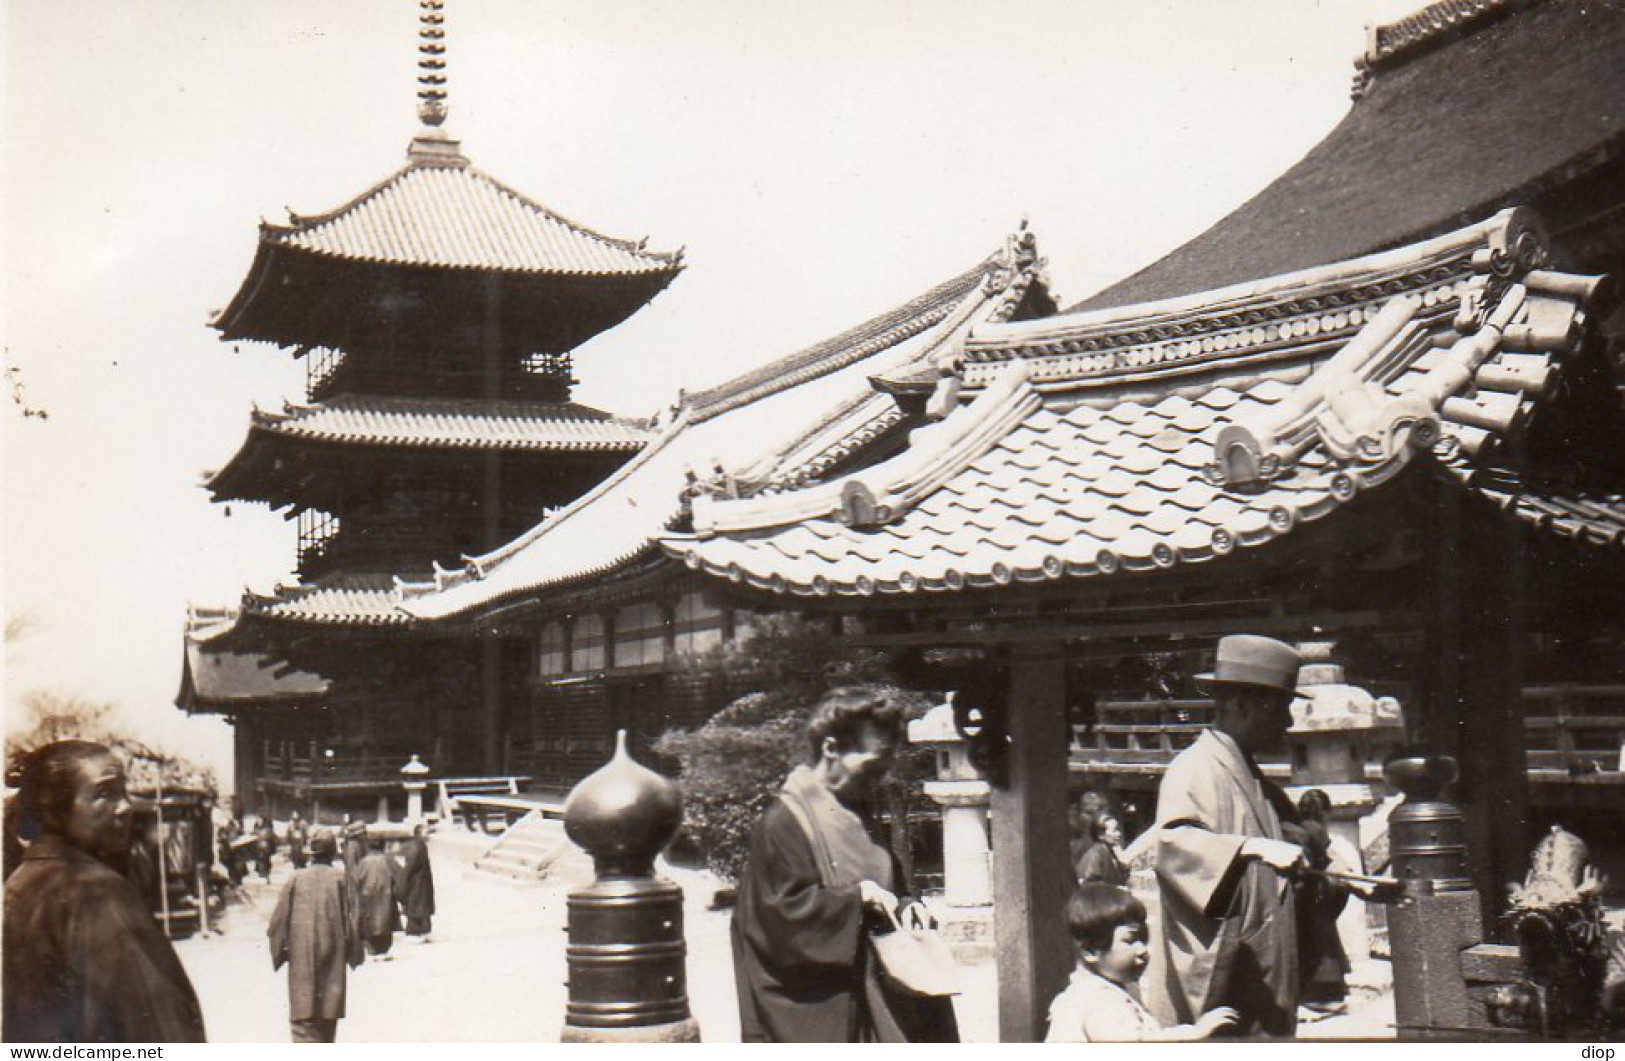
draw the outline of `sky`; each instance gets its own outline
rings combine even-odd
[[[606,233],[685,250],[686,272],[639,314],[576,351],[577,399],[635,416],[862,321],[971,266],[1029,218],[1063,305],[1158,258],[1246,200],[1310,149],[1343,115],[1365,24],[1406,15],[1420,0],[1009,0],[823,0],[818,5],[767,0],[448,0],[449,131],[479,168],[563,214]],[[303,366],[271,345],[222,343],[207,322],[230,299],[253,259],[257,221],[332,210],[398,169],[415,130],[417,5],[409,0],[297,0],[228,4],[212,0],[0,0],[3,232],[0,272],[6,403],[2,423],[4,610],[26,628],[6,645],[3,678],[8,725],[33,689],[115,703],[131,734],[229,770],[229,728],[175,710],[186,603],[224,604],[288,578],[296,548],[292,525],[260,506],[211,504],[199,482],[244,440],[250,406],[302,399]]]

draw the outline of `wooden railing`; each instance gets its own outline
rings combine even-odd
[[[1532,769],[1564,770],[1578,774],[1621,771],[1622,750],[1625,746],[1625,685],[1593,685],[1559,684],[1527,687],[1524,691],[1528,765]]]

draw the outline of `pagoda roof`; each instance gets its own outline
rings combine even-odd
[[[1367,55],[1358,63],[1357,99],[1341,122],[1298,163],[1230,215],[1162,259],[1073,306],[1069,311],[1133,305],[1340,261],[1447,232],[1506,206],[1536,204],[1566,236],[1592,228],[1593,219],[1578,199],[1546,196],[1625,157],[1625,4],[1618,0],[1443,0],[1401,21],[1372,29]],[[1561,219],[1559,210],[1579,212]]]
[[[701,495],[693,504],[693,533],[668,533],[662,545],[696,570],[770,592],[806,596],[936,593],[1114,575],[1199,563],[1276,541],[1374,491],[1420,458],[1535,524],[1591,541],[1625,545],[1625,506],[1619,493],[1524,484],[1499,467],[1587,334],[1587,311],[1602,308],[1601,281],[1552,268],[1549,244],[1530,215],[1509,210],[1473,227],[1399,250],[1161,303],[975,328],[960,373],[968,401],[937,425],[914,432],[907,451],[880,464],[800,489],[746,496]]]
[[[633,454],[644,446],[650,436],[645,426],[581,404],[344,395],[321,403],[286,404],[280,413],[254,408],[249,436],[226,467],[209,475],[205,484],[218,499],[260,499],[259,485],[282,463],[299,460],[313,442],[359,448],[577,454]]]
[[[645,250],[644,242],[612,238],[568,219],[484,173],[459,155],[411,159],[408,165],[335,210],[317,215],[292,215],[287,225],[263,224],[261,239],[325,256],[367,262],[473,270],[597,277],[673,274],[681,268],[681,253]]]
[[[469,163],[452,140],[428,132],[413,142],[406,166],[333,211],[311,215],[290,214],[288,224],[261,223],[258,250],[248,277],[213,324],[228,339],[255,339],[295,346],[321,345],[343,347],[418,335],[459,334],[487,320],[489,289],[477,281],[499,275],[511,281],[503,302],[519,301],[500,331],[504,341],[517,349],[562,352],[626,318],[666,286],[682,270],[682,252],[650,251],[643,242],[609,237],[569,219],[491,177]]]
[[[897,414],[890,395],[873,393],[867,376],[885,369],[951,357],[964,334],[976,321],[1010,316],[1033,288],[1043,287],[1032,236],[1024,231],[986,260],[917,297],[832,338],[706,390],[684,395],[647,449],[595,489],[498,551],[471,560],[467,571],[450,573],[429,583],[403,584],[403,610],[421,619],[445,619],[474,613],[521,597],[575,585],[658,551],[657,540],[685,517],[696,473],[711,473],[724,457],[738,456],[740,475],[776,467],[789,452],[816,460],[828,455],[816,443],[831,422],[873,403],[889,408],[870,414],[883,420]]]
[[[186,711],[229,711],[240,707],[282,703],[298,703],[318,699],[327,693],[331,683],[321,676],[296,669],[268,653],[223,647],[210,641],[230,630],[238,615],[229,609],[190,609],[185,631],[182,680],[175,704]]]

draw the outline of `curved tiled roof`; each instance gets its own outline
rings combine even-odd
[[[409,618],[398,609],[399,597],[395,576],[388,574],[350,574],[327,577],[309,585],[280,586],[270,595],[244,593],[242,609],[245,614],[292,622],[353,626],[403,626]]]
[[[657,540],[683,516],[697,477],[711,474],[726,459],[735,464],[784,451],[806,436],[809,425],[826,422],[826,410],[845,407],[869,391],[868,376],[878,370],[934,357],[955,343],[975,320],[1010,311],[1040,269],[1030,235],[1023,234],[997,255],[923,295],[825,342],[706,391],[685,396],[674,416],[645,451],[595,489],[509,545],[471,562],[470,570],[428,584],[403,586],[405,610],[422,619],[439,619],[462,615],[525,594],[582,582],[657,549]]]
[[[230,630],[237,617],[235,612],[192,609],[185,630],[182,684],[175,703],[185,710],[204,710],[242,704],[312,700],[327,693],[331,683],[321,676],[295,669],[265,653],[210,646],[211,639]]]
[[[1389,29],[1377,28],[1374,46],[1380,58],[1363,96],[1333,130],[1291,169],[1211,228],[1151,265],[1073,306],[1072,310],[1132,305],[1334,262],[1409,243],[1512,205],[1534,204],[1555,209],[1579,209],[1580,200],[1538,201],[1543,192],[1620,161],[1625,145],[1625,0],[1548,0],[1530,4],[1463,0],[1433,6]],[[1584,227],[1588,218],[1578,215],[1566,223]]]
[[[252,419],[256,427],[288,437],[340,443],[435,448],[525,450],[556,452],[635,452],[646,443],[650,434],[643,427],[575,403],[488,401],[476,399],[422,399],[346,395],[321,403],[287,405],[281,414],[256,410]]]
[[[413,162],[345,205],[327,214],[293,217],[289,225],[264,225],[262,239],[330,257],[402,265],[592,276],[668,273],[680,269],[681,252],[647,252],[639,242],[610,238],[569,220],[504,185],[454,155],[448,161]]]
[[[738,499],[696,499],[693,535],[667,535],[665,547],[697,569],[774,592],[809,595],[946,591],[1169,567],[1271,542],[1387,481],[1423,450],[1465,476],[1521,430],[1564,356],[1575,350],[1597,280],[1543,269],[1546,251],[1530,217],[1510,212],[1458,234],[1398,253],[1122,314],[1113,331],[1099,314],[983,327],[963,370],[986,383],[975,400],[932,429],[916,432],[909,451],[880,465],[802,490]],[[1184,341],[1183,335],[1215,335],[1215,313],[1257,314],[1221,357],[1203,362],[1198,373],[1180,358],[1101,359],[1103,351],[1068,348],[1086,340]],[[1267,334],[1265,321],[1298,321],[1313,313],[1316,322]]]

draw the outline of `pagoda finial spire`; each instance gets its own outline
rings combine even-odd
[[[420,14],[418,74],[418,117],[426,125],[436,129],[442,125],[447,115],[447,84],[445,51],[444,0],[419,0]]]

